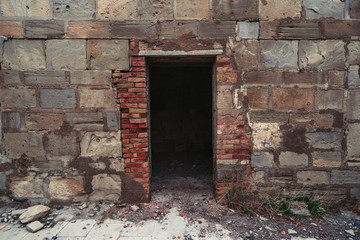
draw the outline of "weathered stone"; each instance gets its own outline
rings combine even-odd
[[[107,112],[106,115],[107,122],[107,126],[109,129],[113,129],[115,130],[119,129],[119,114],[120,116],[119,112]]]
[[[308,156],[305,154],[300,154],[292,152],[281,152],[279,156],[279,162],[281,167],[307,167],[308,165]]]
[[[255,22],[243,21],[237,23],[237,34],[240,38],[245,39],[257,39],[259,36],[259,22]]]
[[[77,140],[76,134],[74,132],[68,135],[58,135],[54,133],[49,133],[47,136],[47,149],[50,155],[54,156],[75,155],[79,152],[79,144]]]
[[[314,19],[323,18],[321,17],[329,18],[344,19],[345,15],[345,1],[339,0],[328,1],[326,0],[304,0],[304,3],[303,3],[306,14],[306,18],[309,19]]]
[[[274,183],[289,184],[293,182],[293,170],[291,169],[283,169],[273,168],[268,170],[268,179],[270,183]]]
[[[47,215],[50,210],[50,208],[46,206],[40,205],[34,205],[36,206],[29,207],[24,213],[20,215],[19,219],[21,223],[28,223],[36,220],[46,215]]]
[[[320,90],[316,92],[315,97],[315,104],[317,109],[321,110],[328,109],[332,109],[339,110],[343,109],[344,103],[344,90],[328,90],[324,91]]]
[[[6,176],[5,172],[0,172],[0,190],[6,190]]]
[[[17,217],[24,213],[27,209],[19,209],[15,210],[12,210],[11,212],[11,216],[17,216]]]
[[[65,25],[64,21],[56,20],[26,20],[23,22],[24,28],[24,36],[27,38],[62,38],[65,34]]]
[[[253,145],[253,149],[258,150],[272,149],[276,149],[279,145],[282,139],[282,135],[280,131],[280,128],[279,123],[252,123],[252,122],[249,124],[253,132],[252,131]]]
[[[9,85],[21,83],[20,77],[20,73],[19,71],[5,70],[0,70],[0,82],[2,82]]]
[[[38,70],[45,69],[45,61],[43,41],[39,40],[18,40],[14,39],[5,42],[4,47],[3,62],[2,66],[4,69],[23,70],[31,70],[35,69]]]
[[[9,177],[9,191],[11,192],[12,196],[15,200],[22,200],[39,198],[43,197],[43,186],[44,182],[35,180],[32,176],[27,176],[29,177]]]
[[[120,159],[121,160],[117,159],[110,159],[110,163],[109,167],[117,172],[123,172],[124,170],[124,161]]]
[[[207,0],[175,0],[175,19],[178,20],[199,20],[208,19],[209,17],[209,8],[210,10],[209,1]]]
[[[95,18],[96,10],[96,0],[79,0],[75,1],[69,0],[54,0],[53,5],[53,9],[54,17],[58,18],[73,19],[78,19],[78,18],[82,19],[86,18],[87,19]]]
[[[348,93],[347,108],[347,113],[348,119],[353,120],[360,120],[360,89],[352,90],[351,89]]]
[[[0,20],[0,36],[16,38],[23,38],[22,33],[22,27],[21,22],[15,21],[6,21],[2,20],[1,22]]]
[[[221,22],[199,22],[198,33],[199,37],[204,39],[209,38],[222,38],[235,37],[236,33],[236,22],[232,21],[223,21]]]
[[[350,0],[349,11],[350,17],[354,19],[360,19],[360,2],[357,0]]]
[[[323,80],[322,74],[321,72],[313,71],[311,72],[285,72],[283,73],[284,81],[287,84],[297,84],[301,83],[306,84],[320,84],[324,83]]]
[[[253,152],[251,156],[251,166],[254,167],[260,167],[258,168],[267,167],[273,167],[274,165],[273,154],[272,154],[268,152]]]
[[[30,130],[56,130],[60,129],[63,124],[64,119],[64,115],[62,114],[48,113],[29,113],[25,114],[25,123],[26,129]]]
[[[323,21],[319,23],[322,27],[322,37],[325,38],[344,39],[342,38],[348,39],[352,37],[353,36],[360,36],[360,21]]]
[[[104,170],[107,168],[106,164],[103,162],[92,162],[94,163],[90,163],[89,166],[95,169]]]
[[[283,83],[283,72],[263,71],[251,71],[249,72],[245,72],[243,76],[243,77],[245,84],[262,84],[260,85],[267,84],[273,84],[275,85]],[[243,62],[246,59],[242,59]]]
[[[172,22],[165,21],[167,22],[161,22],[160,25],[161,26],[160,31],[160,38],[165,39],[174,39],[179,38],[184,35],[197,35],[197,23],[195,22],[178,22],[170,21]]]
[[[26,230],[27,230],[32,233],[34,233],[38,231],[44,227],[44,223],[43,225],[42,223],[38,221],[33,221],[35,222],[32,222],[26,225]]]
[[[110,22],[108,21],[69,21],[68,24],[68,31],[66,35],[67,38],[85,38],[89,39],[94,38],[98,39],[109,38],[111,37],[111,33]]]
[[[68,79],[67,79],[64,71],[30,71],[24,73],[24,78],[26,83],[29,84],[50,85],[63,85],[68,84]]]
[[[313,154],[312,152],[313,162],[313,166],[316,167],[324,167],[328,168],[329,167],[340,167],[342,161],[341,152],[314,152]]]
[[[250,122],[267,123],[287,123],[288,121],[288,114],[283,112],[277,112],[259,111],[250,111],[249,113],[250,121],[249,119]]]
[[[98,70],[129,70],[129,42],[125,40],[88,40],[87,44],[87,53],[88,65],[89,69]]]
[[[50,181],[48,191],[51,201],[71,202],[74,196],[80,196],[84,194],[85,194],[83,177],[69,177],[65,178],[61,177],[50,177]]]
[[[4,129],[11,130],[15,130],[13,129],[20,130],[23,126],[23,122],[19,112],[5,112],[3,113],[2,114],[2,128]]]
[[[262,64],[266,67],[285,68],[291,68],[298,69],[298,41],[290,41],[280,40],[276,41],[270,40],[261,40],[260,43],[262,60]]]
[[[286,18],[290,17],[293,18],[300,18],[302,9],[302,1],[300,0],[284,0],[272,1],[268,0],[266,1],[259,1],[259,9],[260,19],[265,20],[270,20]]]
[[[144,21],[154,21],[154,22],[158,21],[173,20],[174,18],[174,1],[172,0],[141,0],[142,9],[141,20]]]
[[[116,20],[123,21],[136,20],[140,20],[141,12],[141,1],[139,0],[97,0],[97,18],[103,20]]]
[[[71,71],[70,74],[70,80],[71,84],[84,85],[101,85],[112,86],[112,72],[109,70],[83,70],[79,71]]]
[[[76,108],[75,90],[73,89],[40,89],[40,106],[43,108]]]
[[[81,156],[97,157],[101,156],[112,157],[120,157],[122,154],[122,147],[120,135],[120,131],[116,132],[86,132],[82,138],[80,145],[81,151]]]
[[[230,109],[233,107],[232,100],[232,96],[231,89],[232,91],[232,86],[223,86],[219,85],[217,88],[217,108],[220,109]]]
[[[48,0],[38,0],[34,1],[28,0],[24,1],[2,0],[1,3],[1,7],[0,16],[7,17],[46,17],[50,16],[50,1]]]
[[[90,202],[91,201],[106,200],[112,201],[117,200],[120,198],[121,194],[121,180],[120,176],[116,175],[104,174],[101,174],[93,176],[92,184],[93,192],[89,197]]]
[[[225,83],[236,83],[238,78],[238,74],[235,72],[225,71],[227,72],[221,72],[217,71],[217,75],[216,79],[218,82]]]
[[[79,88],[80,107],[89,108],[116,108],[116,94],[114,90],[115,89],[92,89],[84,87]]]
[[[43,146],[42,138],[43,134],[39,133],[31,132],[25,133],[4,133],[4,149],[7,156],[14,159],[17,159],[24,155],[35,158],[40,158],[45,156],[45,152]]]
[[[114,38],[130,39],[135,38],[142,38],[140,39],[149,38],[157,38],[158,36],[158,32],[155,23],[136,23],[120,22],[116,22],[111,24],[111,37]]]
[[[265,172],[263,171],[253,171],[252,174],[253,184],[256,185],[260,183],[264,183],[265,181]]]
[[[300,41],[299,46],[299,63],[301,68],[305,69],[314,68],[327,70],[325,69],[344,69],[346,60],[345,55],[345,45],[343,41],[331,40],[319,41],[303,40],[305,41]],[[335,58],[332,56],[338,56]]]
[[[332,149],[335,151],[342,151],[342,146],[341,148],[343,138],[343,134],[339,132],[315,132],[313,133],[306,133],[306,139],[312,148],[317,149]]]
[[[355,88],[360,87],[360,69],[359,65],[353,65],[349,67],[348,72],[348,84],[350,88]]]
[[[297,177],[297,181],[299,184],[308,185],[312,185],[329,184],[330,182],[330,175],[328,172],[322,171],[300,171],[296,173]]]
[[[349,124],[348,128],[349,128],[347,139],[347,159],[351,159],[360,160],[360,150],[359,146],[360,132],[360,125],[359,123],[355,123],[353,124]]]
[[[250,109],[259,109],[268,108],[268,100],[269,96],[268,89],[266,88],[248,88],[247,91],[247,96],[249,101],[249,105]]]
[[[46,65],[48,69],[60,70],[61,69],[72,69],[70,70],[79,69],[86,69],[86,40],[48,40],[46,43]]]
[[[360,171],[339,170],[338,170],[333,170],[331,173],[331,184],[359,184],[360,180]]]
[[[329,85],[342,86],[344,85],[345,79],[345,71],[330,71],[325,74],[326,80]]]
[[[278,30],[279,22],[277,21],[260,21],[260,28],[259,35],[259,39],[263,40],[267,40],[278,39]]]
[[[360,41],[352,41],[348,44],[349,58],[349,63],[355,65],[360,65]],[[359,5],[360,7],[360,4]]]
[[[68,123],[76,129],[89,128],[95,127],[95,128],[99,127],[101,128],[104,126],[103,117],[102,113],[98,112],[94,113],[88,113],[85,112],[81,113],[66,113],[66,119]]]
[[[63,161],[59,160],[41,161],[32,161],[28,169],[29,171],[40,172],[58,171],[64,169],[63,162],[64,160],[64,165],[69,161],[68,158],[64,158],[64,156],[60,156],[62,157],[55,157],[64,159]],[[53,156],[47,155],[48,158],[50,158]]]
[[[295,215],[310,217],[312,216],[312,215],[308,209],[308,205],[306,203],[302,202],[295,201],[290,203],[292,204],[289,207],[290,212]],[[294,239],[293,237],[292,239]],[[290,232],[289,233],[290,235]],[[296,232],[295,233],[296,235]]]
[[[260,58],[260,49],[258,41],[254,40],[244,40],[246,41],[241,41],[236,43],[232,50],[234,53],[235,60],[238,67],[238,69],[254,70],[258,69],[261,65]],[[257,72],[251,72],[254,73],[259,73]]]
[[[19,88],[12,88],[8,89],[0,89],[0,100],[2,109],[11,108],[27,108],[36,107],[36,96],[35,89]]]
[[[350,196],[353,198],[360,199],[360,188],[358,187],[356,188],[352,188],[350,191]]]
[[[257,19],[258,17],[258,1],[248,0],[229,1],[225,0],[213,0],[212,3],[212,9],[214,9],[214,19],[225,20],[240,20],[244,19],[248,20]]]
[[[330,114],[310,113],[308,114],[290,114],[290,124],[295,125],[300,127],[302,126],[308,128],[315,128],[313,129],[320,128],[332,128],[335,120],[334,115]]]
[[[314,108],[314,100],[315,90],[313,89],[287,88],[277,88],[273,90],[273,107],[277,109],[310,109]]]
[[[321,30],[319,24],[314,22],[280,22],[279,25],[277,34],[279,39],[295,39],[293,40],[300,39],[298,40],[305,39],[320,39],[321,35]],[[276,35],[276,29],[271,29],[267,31],[272,31],[272,35]]]

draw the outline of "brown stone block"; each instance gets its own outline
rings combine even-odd
[[[345,81],[346,72],[344,71],[330,71],[325,73],[325,78],[326,82],[330,85],[334,85],[343,86]]]
[[[264,71],[252,71],[250,72],[246,72],[244,75],[244,80],[245,84],[274,84],[274,85],[283,83],[283,74],[282,72]]]
[[[310,113],[308,114],[290,114],[290,124],[301,127],[312,128],[332,128],[335,119],[334,115],[330,114]]]
[[[209,1],[207,0],[175,0],[175,19],[180,20],[197,20],[208,19],[209,17],[209,8],[210,10]]]
[[[65,26],[64,21],[60,20],[26,20],[23,22],[24,26],[24,36],[27,38],[62,38],[65,34]]]
[[[350,17],[354,19],[360,19],[360,1],[356,0],[350,0],[350,9],[349,7],[350,13]]]
[[[184,35],[197,35],[197,23],[195,22],[161,22],[160,25],[160,38],[163,39],[172,39],[179,38]]]
[[[109,38],[111,37],[111,33],[110,22],[106,21],[69,21],[68,24],[68,31],[66,35],[67,38],[98,38],[102,39],[105,38]]]
[[[227,83],[236,83],[237,81],[237,73],[235,72],[221,72],[219,73],[218,71],[217,76],[217,80],[218,82]]]
[[[278,38],[281,39],[320,39],[320,27],[318,23],[316,22],[283,22],[285,23],[280,23],[278,27]]]
[[[258,19],[258,1],[250,0],[239,0],[235,1],[221,0],[213,0],[214,18],[214,19],[229,20],[249,20]]]
[[[247,89],[247,94],[249,101],[249,107],[252,108],[258,108],[262,109],[264,108],[268,108],[268,96],[269,98],[268,89],[266,88],[251,88]]]
[[[343,109],[344,101],[344,90],[320,90],[316,92],[315,96],[315,100],[316,108],[321,110],[330,109],[340,110]]]
[[[198,33],[200,38],[220,38],[235,37],[236,23],[235,21],[219,21],[215,22],[200,22],[199,25],[199,31]]]
[[[141,1],[139,0],[97,0],[97,6],[96,4],[97,14],[97,18],[103,20],[110,20],[129,21],[133,21],[140,20],[141,12]]]
[[[246,40],[239,42],[237,42],[233,49],[236,63],[238,67],[238,69],[257,69],[261,66],[261,62],[260,51],[259,42],[256,40]]]
[[[314,108],[314,98],[315,90],[313,89],[288,88],[287,88],[278,88],[273,90],[273,107],[277,109],[310,109]]]
[[[87,108],[112,108],[116,109],[116,97],[115,92],[111,89],[92,89],[84,87],[80,87],[79,90],[80,107]]]
[[[330,183],[330,175],[328,172],[322,171],[301,171],[297,172],[297,180],[299,184],[308,185],[328,184]]]
[[[22,33],[22,26],[21,22],[15,21],[0,21],[0,36],[10,37],[15,38],[23,38]]]
[[[63,124],[64,119],[64,115],[63,114],[59,114],[39,113],[29,113],[25,115],[25,124],[27,129],[30,130],[51,130],[60,129],[60,128]]]
[[[137,23],[135,22],[131,23],[127,22],[115,22],[111,24],[111,37],[114,38],[123,38],[127,39],[132,38],[139,39],[156,38],[158,37],[158,33],[156,25],[156,23],[148,22]]]
[[[7,156],[11,158],[17,159],[24,155],[31,158],[45,158],[45,152],[43,146],[42,137],[43,139],[43,134],[39,133],[30,132],[28,133],[4,133],[4,149]]]
[[[259,1],[259,11],[260,19],[269,20],[278,19],[289,18],[287,17],[294,18],[300,18],[302,9],[302,0],[279,0],[273,1],[275,0],[269,1]]]
[[[272,39],[277,39],[277,29],[279,22],[277,21],[260,21],[260,28],[259,35],[259,39],[263,40]]]
[[[287,84],[297,84],[301,83],[308,84],[319,84],[323,83],[322,73],[321,72],[317,72],[313,71],[315,72],[284,72],[284,82]]]
[[[77,196],[85,194],[84,186],[82,177],[71,177],[67,178],[59,177],[50,177],[49,189],[48,190],[50,196],[50,200],[53,201],[70,202],[72,201],[74,196]]]
[[[322,27],[322,38],[329,39],[347,39],[352,37],[353,36],[360,36],[360,21],[326,21],[324,22],[320,22],[320,26]]]

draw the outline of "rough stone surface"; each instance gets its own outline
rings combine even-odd
[[[273,167],[274,165],[273,155],[271,153],[265,152],[254,152],[251,157],[251,166],[254,167],[260,167],[258,168],[267,167]]]
[[[30,130],[58,130],[63,124],[64,119],[64,115],[62,114],[48,113],[27,113],[29,114],[25,114],[25,123],[26,129]]]
[[[310,109],[314,108],[314,96],[315,92],[314,89],[289,88],[277,88],[273,90],[273,107],[277,109]]]
[[[79,146],[75,132],[68,135],[58,135],[55,133],[49,133],[47,136],[47,149],[50,155],[55,156],[64,156],[68,155],[72,156],[77,154],[79,151]]]
[[[115,129],[115,130],[119,129],[119,112],[107,112],[106,115],[107,123],[107,127],[110,129]]]
[[[26,230],[28,230],[30,232],[34,233],[38,231],[44,227],[44,223],[43,225],[42,223],[38,221],[33,221],[35,222],[32,222],[26,225]]]
[[[342,161],[341,152],[314,152],[313,154],[312,152],[313,162],[313,166],[316,167],[322,167],[327,168],[340,167]]]
[[[353,120],[360,120],[360,89],[352,90],[351,89],[348,93],[347,107],[347,111],[348,119]]]
[[[331,85],[339,86],[343,86],[345,81],[345,71],[329,71],[328,73],[327,71],[326,78],[327,82]]]
[[[250,123],[250,127],[252,128],[253,148],[253,149],[258,150],[272,149],[276,149],[279,145],[282,139],[282,135],[280,131],[280,128],[279,123]]]
[[[306,133],[306,139],[312,148],[317,149],[332,149],[335,151],[341,151],[342,147],[341,148],[343,138],[343,134],[339,132],[315,132],[313,133]]]
[[[48,40],[46,43],[46,65],[48,69],[52,69],[56,70],[65,69],[78,70],[86,69],[86,40]]]
[[[360,125],[359,123],[355,123],[353,124],[349,124],[348,128],[349,128],[347,139],[347,150],[348,156],[347,154],[347,159],[351,159],[360,160],[360,150],[359,146],[360,132]]]
[[[112,79],[112,72],[109,70],[102,70],[104,71],[98,70],[82,70],[78,71],[71,71],[70,74],[70,80],[71,84],[84,85],[102,85],[111,86],[112,84],[111,77]]]
[[[6,176],[5,172],[0,172],[0,190],[6,190]]]
[[[250,111],[249,114],[249,121],[253,122],[262,123],[278,123],[283,124],[288,123],[288,114],[283,112],[279,112],[259,111]]]
[[[308,156],[305,154],[299,154],[292,152],[281,152],[279,158],[280,166],[283,167],[299,167],[303,166],[304,167],[308,166]]]
[[[326,0],[304,0],[303,4],[305,9],[307,19],[314,19],[323,18],[321,17],[327,18],[344,19],[345,13],[345,1],[341,0],[334,0],[330,1]]]
[[[142,10],[141,20],[146,21],[156,21],[173,20],[174,18],[174,1],[172,0],[141,0]]]
[[[235,21],[231,21],[211,22],[201,21],[200,23],[199,21],[198,32],[198,37],[201,38],[206,39],[210,38],[221,39],[231,37],[235,37],[236,33],[236,23]]]
[[[94,175],[92,182],[93,193],[89,196],[89,200],[91,201],[106,200],[112,201],[117,200],[120,198],[121,194],[121,180],[120,176],[117,175],[105,174]]]
[[[4,133],[4,149],[7,156],[14,159],[19,159],[23,155],[34,158],[41,158],[45,156],[45,153],[42,140],[43,134],[34,132],[29,132],[25,133]]]
[[[276,1],[272,0],[267,0],[265,1],[259,1],[259,7],[260,19],[265,20],[270,20],[286,18],[290,17],[293,18],[300,18],[302,9],[302,0],[280,0]]]
[[[316,92],[315,97],[315,104],[317,109],[321,110],[328,109],[332,109],[339,110],[343,109],[344,103],[344,91],[342,90],[333,90],[321,91],[321,90]]]
[[[24,213],[20,215],[19,219],[21,222],[22,223],[28,223],[38,219],[41,217],[45,216],[50,210],[50,208],[46,206],[42,205],[34,205],[36,206],[29,207]]]
[[[331,183],[334,184],[359,184],[360,180],[360,171],[355,171],[337,170],[333,170],[331,173]]]
[[[116,110],[116,97],[114,89],[92,89],[84,87],[79,88],[80,107],[85,108],[115,108]]]
[[[280,40],[276,41],[270,40],[262,40],[260,42],[261,50],[262,62],[265,67],[286,68],[291,68],[298,69],[298,45],[297,41],[290,41]]]
[[[64,71],[30,71],[24,73],[24,77],[25,81],[27,84],[48,85],[64,85],[68,83],[68,80]]]
[[[129,70],[129,42],[125,40],[88,40],[87,44],[87,51],[88,65],[89,69],[98,70]]]
[[[41,70],[45,69],[45,61],[44,48],[43,44],[41,40],[22,40],[14,39],[5,42],[4,47],[3,61],[2,68],[6,69],[21,70]]]
[[[197,20],[208,19],[209,17],[209,8],[210,8],[208,0],[175,0],[175,19],[180,20]]]
[[[51,13],[50,8],[50,1],[48,0],[43,0],[29,1],[31,0],[22,1],[6,0],[2,0],[1,3],[1,7],[0,16],[9,17],[46,17],[50,16]]]
[[[4,82],[2,83],[11,85],[16,84],[22,83],[21,82],[20,77],[20,73],[19,71],[7,70],[0,70],[0,82]]]
[[[330,175],[328,172],[322,171],[300,171],[298,172],[297,173],[297,180],[299,184],[308,185],[312,185],[329,184],[330,182]]]
[[[230,86],[218,86],[217,89],[217,108],[220,109],[228,109],[232,108],[232,95],[231,91],[232,87]]]
[[[12,129],[21,130],[19,129],[23,128],[23,122],[22,118],[18,112],[4,112],[2,118],[2,125],[3,129],[8,129],[6,130]]]
[[[97,17],[98,19],[107,20],[116,20],[123,21],[136,20],[140,20],[141,12],[141,1],[139,0],[98,0],[97,3]]]
[[[109,167],[117,172],[123,172],[124,170],[124,161],[120,159],[121,160],[117,159],[110,159],[110,163]]]
[[[54,0],[53,5],[53,9],[54,17],[58,18],[73,19],[90,19],[95,18],[96,12],[96,0],[79,0],[75,1],[69,0]]]
[[[259,42],[255,40],[248,40],[244,41],[241,41],[236,43],[236,44],[232,49],[238,69],[241,69],[254,70],[259,68],[261,64],[260,59],[260,51]]]
[[[291,114],[290,117],[290,124],[291,124],[302,127],[301,126],[308,128],[332,128],[334,123],[334,115],[330,114],[310,113],[308,114]]]
[[[351,18],[358,19],[360,19],[360,2],[357,0],[350,0],[349,13]]]
[[[66,178],[60,177],[50,177],[49,189],[48,190],[50,197],[51,201],[58,201],[69,202],[76,196],[80,196],[84,194],[85,194],[85,192],[83,184],[83,178],[81,177],[70,177]]]
[[[256,109],[254,108],[261,109],[268,108],[268,100],[269,96],[268,89],[266,88],[251,88],[247,89],[247,95],[249,103],[249,108],[252,109]]]
[[[360,188],[353,188],[350,190],[350,194],[352,198],[360,199]]]
[[[102,113],[99,112],[95,113],[88,113],[84,112],[86,113],[69,113],[65,114],[67,122],[76,129],[89,128],[95,127],[100,127],[102,128],[104,126]]]
[[[303,40],[305,41],[300,41],[299,46],[299,63],[301,68],[306,69],[312,68],[323,69],[344,69],[345,65],[345,45],[343,41],[333,40],[316,41],[308,40]],[[332,56],[338,56],[335,58]]]
[[[349,62],[350,64],[359,65],[360,63],[360,41],[352,41],[348,44],[349,56]],[[359,5],[360,7],[360,4]]]
[[[111,33],[110,22],[108,21],[69,21],[68,24],[68,31],[66,35],[67,38],[81,38],[81,39],[85,38],[89,39],[93,38],[98,39],[109,38],[111,37]]]
[[[42,198],[43,196],[43,181],[34,180],[34,178],[30,176],[26,177],[9,177],[10,181],[9,187],[9,191],[11,192],[14,199],[17,200],[24,200],[29,199]]]
[[[23,38],[22,31],[22,26],[21,22],[17,21],[7,21],[3,20],[1,21],[0,22],[0,36],[3,36],[9,38],[9,37],[18,38]]]
[[[184,35],[197,35],[197,24],[196,22],[192,22],[182,21],[184,22],[173,21],[169,22],[167,21],[165,22],[161,22],[161,27],[160,32],[159,34],[161,39],[174,39],[179,38]]]
[[[114,38],[130,39],[135,38],[145,39],[150,38],[156,38],[158,37],[158,33],[157,24],[152,22],[146,22],[142,23],[136,22],[116,22],[111,24],[111,37]]]
[[[75,90],[73,89],[40,89],[40,106],[43,108],[65,108],[63,109],[70,108],[75,108],[76,104],[75,94]]]
[[[348,72],[348,84],[350,88],[356,88],[360,87],[360,69],[359,65],[353,65],[349,67]]]
[[[80,145],[81,149],[81,156],[97,157],[101,156],[110,157],[120,157],[122,154],[122,147],[120,135],[120,131],[116,132],[86,132],[82,138]]]
[[[212,9],[214,9],[214,19],[225,20],[232,20],[253,19],[257,19],[258,17],[258,1],[248,0],[239,0],[235,1],[221,0],[212,0],[212,5],[213,3]]]
[[[36,105],[36,96],[35,89],[21,88],[12,88],[8,89],[0,89],[0,95],[1,107],[2,109],[9,108],[28,108],[35,107]]]
[[[259,36],[259,22],[252,22],[246,21],[242,21],[237,23],[238,36],[241,38],[246,39],[257,39]]]
[[[65,25],[64,21],[58,20],[27,20],[23,22],[24,28],[24,36],[27,38],[62,38],[65,34]]]

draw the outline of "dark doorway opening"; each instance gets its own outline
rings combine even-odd
[[[150,112],[151,134],[151,161],[153,190],[156,186],[156,183],[160,181],[163,188],[166,183],[173,185],[172,179],[180,178],[185,179],[202,179],[203,181],[212,182],[213,166],[213,61],[207,62],[166,62],[154,62],[149,64],[150,94]]]

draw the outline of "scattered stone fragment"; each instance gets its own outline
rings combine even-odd
[[[268,221],[268,219],[264,217],[261,216],[259,217],[261,221]]]
[[[288,229],[288,234],[292,235],[296,235],[298,233],[294,230],[290,229]]]
[[[42,205],[34,205],[36,206],[29,207],[24,213],[20,215],[19,220],[20,218],[21,223],[28,223],[32,221],[34,221],[46,215],[50,210],[50,208],[46,206]]]
[[[94,217],[96,215],[93,213],[88,214],[89,217]]]
[[[14,210],[11,212],[11,216],[19,216],[24,213],[27,209],[17,209],[19,210]]]
[[[133,212],[137,212],[139,209],[139,207],[135,205],[133,205],[130,207]]]
[[[82,204],[82,205],[78,207],[81,211],[82,210],[88,207],[86,203]]]
[[[306,203],[300,202],[292,202],[290,208],[290,212],[295,215],[306,216],[311,216],[311,214],[307,207]]]
[[[350,235],[355,236],[355,234],[354,230],[350,230],[352,229],[348,230],[345,230],[346,233]]]
[[[27,223],[26,230],[28,230],[28,231],[33,233],[38,231],[44,227],[44,223],[43,225],[42,223],[38,221],[33,221],[35,222],[32,222],[28,224]]]

